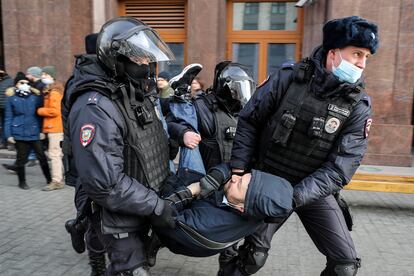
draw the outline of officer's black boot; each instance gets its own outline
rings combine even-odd
[[[152,232],[151,236],[149,238],[146,246],[147,258],[147,262],[150,267],[156,266],[155,265],[156,261],[156,257],[159,250],[162,246],[162,244],[155,232]]]
[[[117,276],[151,276],[151,274],[148,267],[146,266],[143,266],[136,268],[132,270],[124,271],[123,271],[119,273],[115,275]],[[114,275],[110,273],[109,273],[109,275]]]
[[[25,176],[25,167],[23,166],[21,167],[16,167],[16,172],[18,176],[19,184],[18,183],[19,188],[26,190],[30,188],[29,187],[26,183]]]
[[[251,275],[257,273],[264,265],[268,256],[267,249],[257,247],[249,243],[245,243],[239,248],[238,252],[238,256],[232,259],[229,263],[222,267],[220,267],[219,275],[238,276],[242,276]]]
[[[238,253],[237,245],[233,245],[232,247],[226,249],[224,252],[220,253],[219,258],[219,270],[217,274],[217,276],[219,276],[234,275],[233,271],[237,270],[237,266],[236,264]]]
[[[328,261],[326,266],[324,270],[322,271],[320,275],[323,276],[353,276],[357,275],[358,268],[361,267],[360,259],[356,259],[356,261],[352,263],[342,262]]]
[[[86,217],[82,219],[76,218],[78,219],[73,219],[66,221],[65,226],[67,232],[71,235],[71,239],[72,245],[75,251],[80,254],[84,252],[85,250],[85,244],[84,237],[86,230],[87,223],[87,219]]]
[[[91,276],[104,276],[106,269],[106,261],[105,254],[103,253],[98,255],[94,254],[92,255],[91,253],[89,256],[89,264],[91,267]]]

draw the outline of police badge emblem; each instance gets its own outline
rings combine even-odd
[[[80,141],[83,147],[86,147],[92,141],[94,137],[95,129],[94,125],[90,124],[86,124],[81,127],[80,136]]]
[[[333,117],[329,119],[328,119],[325,125],[325,131],[330,134],[331,134],[337,131],[340,125],[341,124],[339,119]]]

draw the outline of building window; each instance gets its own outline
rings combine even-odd
[[[301,55],[301,50],[303,26],[303,10],[295,8],[295,1],[249,0],[245,1],[241,0],[228,0],[228,19],[227,56],[234,61],[242,63],[248,66],[254,74],[256,81],[260,82],[265,79],[267,75],[278,69],[284,62],[291,61],[298,61]]]
[[[186,61],[186,0],[119,0],[119,15],[124,16],[130,16],[139,19],[155,29],[170,48],[176,57],[176,61],[160,62],[158,66],[158,71],[167,71],[172,75],[180,73],[183,68]]]
[[[176,59],[174,61],[160,62],[158,64],[158,71],[160,72],[165,71],[169,72],[172,76],[178,75],[182,70],[184,65],[184,43],[168,43],[167,41],[167,45],[169,46],[171,50],[174,54]]]
[[[253,43],[233,43],[232,46],[232,60],[236,61],[245,65],[251,70],[255,78],[256,80],[258,76],[258,60],[259,48],[259,44]]]

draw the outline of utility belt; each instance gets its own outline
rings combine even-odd
[[[99,216],[99,222],[100,220],[100,219],[102,207],[95,202],[93,201],[91,201],[90,206],[92,216]],[[129,233],[125,232],[126,233],[118,233],[112,234],[115,239],[120,239],[127,238],[129,237]]]

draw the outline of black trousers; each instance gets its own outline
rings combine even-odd
[[[131,271],[139,267],[147,266],[145,250],[145,243],[147,236],[148,229],[143,229],[143,231],[130,233],[126,236],[121,238],[118,238],[110,234],[103,234],[101,228],[100,211],[97,211],[89,217],[94,232],[96,233],[101,245],[103,245],[103,251],[107,252],[110,263],[106,271],[105,275],[110,276],[114,276],[118,275],[122,272]]]
[[[325,255],[328,261],[341,262],[347,262],[352,263],[357,259],[357,255],[353,241],[340,208],[333,195],[331,195],[312,204],[298,208],[296,212],[310,237],[320,252]],[[285,222],[278,224],[264,224],[252,235],[245,238],[246,242],[250,243],[260,248],[270,250],[272,237],[283,224]]]
[[[2,107],[0,110],[0,144],[4,144],[3,143],[7,145],[6,138],[4,136],[4,110]]]
[[[30,141],[17,140],[15,145],[17,153],[16,156],[16,163],[15,163],[19,178],[19,182],[22,182],[26,180],[25,178],[24,167],[31,149],[35,151],[36,156],[39,161],[42,170],[48,184],[51,180],[50,170],[48,163],[47,158],[43,150],[42,145],[40,140]]]
[[[89,256],[100,256],[104,254],[105,254],[105,249],[99,238],[98,233],[96,232],[94,227],[93,227],[91,222],[88,222],[88,226],[87,230],[85,234],[85,242],[88,252]]]

